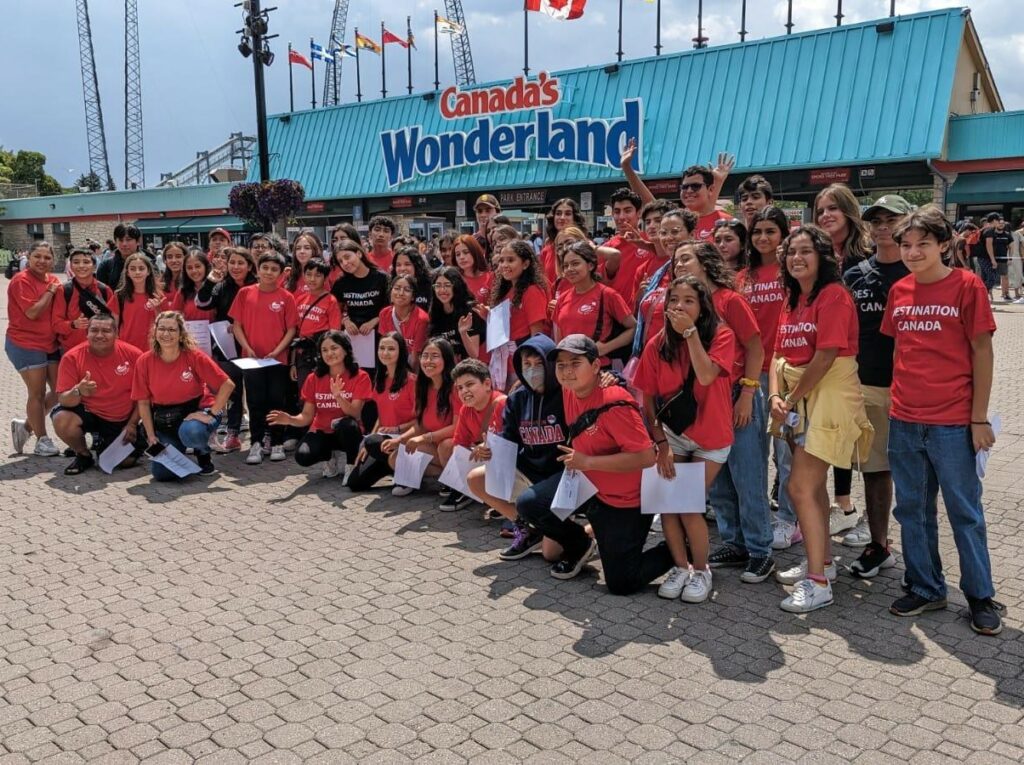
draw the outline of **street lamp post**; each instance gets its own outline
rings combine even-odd
[[[257,133],[259,176],[261,182],[270,180],[269,153],[267,142],[265,85],[263,67],[270,66],[275,57],[269,48],[269,40],[278,35],[268,35],[268,14],[277,8],[260,9],[260,0],[246,0],[235,5],[243,7],[245,15],[241,41],[238,47],[241,54],[245,57],[252,55],[254,78],[257,120]]]

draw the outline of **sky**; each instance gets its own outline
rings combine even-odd
[[[251,59],[243,59],[237,49],[242,12],[229,0],[138,0],[147,186],[156,185],[161,173],[181,169],[200,151],[214,148],[238,130],[255,136],[255,102]],[[47,171],[65,187],[89,169],[74,0],[0,0],[0,67],[5,118],[0,124],[0,147],[41,151],[47,156]],[[589,0],[582,19],[564,23],[530,13],[530,67],[532,73],[614,62],[617,45],[617,0]],[[90,0],[90,17],[111,172],[119,189],[124,179],[124,3],[120,0]],[[520,73],[523,65],[523,0],[463,0],[478,83],[506,79]],[[269,19],[276,59],[266,71],[267,108],[270,114],[288,110],[287,42],[307,54],[310,36],[326,45],[335,0],[263,0],[263,6],[278,6]],[[1019,5],[1001,0],[973,0],[972,15],[1006,110],[1024,109],[1024,35],[1016,11]],[[352,42],[354,28],[378,41],[382,19],[391,31],[404,37],[406,17],[410,15],[419,50],[413,52],[414,93],[433,89],[433,11],[445,12],[442,0],[350,0],[347,41]],[[641,0],[624,0],[623,48],[626,59],[654,55],[655,5]],[[696,32],[696,0],[662,0],[662,53],[690,49]],[[711,46],[738,41],[740,0],[704,0],[704,32]],[[748,0],[747,40],[783,35],[787,3],[783,0]],[[837,0],[796,0],[793,32],[834,26]],[[844,0],[844,24],[888,16],[889,0]],[[388,96],[406,92],[406,52],[393,44],[388,49]],[[361,59],[364,99],[380,96],[379,58],[366,52]],[[307,69],[294,67],[296,108],[309,108],[310,80]],[[440,36],[440,87],[455,83],[449,42]],[[897,0],[897,14],[957,5],[947,0]],[[342,102],[355,100],[354,60],[347,59],[342,71]],[[322,67],[317,67],[317,102],[322,94]]]

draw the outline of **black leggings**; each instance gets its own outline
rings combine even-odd
[[[852,469],[846,469],[833,466],[834,490],[835,496],[850,496],[852,488]]]
[[[304,468],[330,459],[333,451],[344,451],[349,464],[354,463],[362,440],[362,433],[357,422],[352,417],[343,417],[335,424],[332,433],[309,431],[302,438],[295,453],[296,462]]]
[[[227,429],[237,435],[240,428],[243,414],[243,395],[244,391],[243,376],[243,371],[231,361],[220,358],[218,353],[217,363],[233,383],[235,387],[230,397],[225,425]]]
[[[243,371],[245,392],[249,410],[251,440],[253,444],[261,443],[269,429],[272,446],[279,446],[284,442],[286,426],[268,426],[266,419],[271,410],[285,410],[288,405],[287,391],[290,381],[288,365],[279,365]]]
[[[369,434],[364,440],[362,445],[366,451],[366,459],[352,470],[348,479],[348,488],[353,491],[363,491],[369,489],[380,480],[392,472],[388,462],[388,455],[382,453],[380,447],[384,440],[395,437],[389,434],[377,433]]]

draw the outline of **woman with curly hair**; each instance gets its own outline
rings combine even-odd
[[[443,266],[434,273],[432,286],[433,296],[429,312],[428,337],[444,339],[452,345],[457,361],[467,358],[488,358],[485,347],[486,323],[476,309],[479,304],[470,295],[466,284],[457,268],[450,266]]]
[[[493,350],[490,367],[493,381],[499,389],[504,389],[513,352],[518,345],[535,334],[546,332],[548,324],[547,308],[548,304],[547,282],[541,272],[532,247],[521,239],[507,244],[500,254],[497,275],[489,304],[492,309],[506,300],[510,302],[509,344]]]
[[[573,199],[566,197],[558,200],[552,205],[545,218],[546,222],[546,239],[539,256],[544,274],[549,284],[554,284],[559,274],[555,240],[559,233],[567,227],[573,226],[585,233],[586,229],[586,222],[578,203]]]

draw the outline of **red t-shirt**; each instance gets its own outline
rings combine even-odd
[[[644,318],[643,335],[643,345],[664,329],[664,309],[665,297],[668,285],[671,281],[671,275],[666,271],[658,287],[641,300],[639,306],[640,315]]]
[[[124,299],[118,334],[119,339],[129,343],[144,352],[151,349],[150,338],[151,331],[157,315],[164,310],[169,310],[169,305],[165,299],[160,303],[151,308],[147,306],[151,299],[144,293],[136,293],[129,299]]]
[[[544,244],[539,254],[539,257],[545,277],[549,285],[555,284],[557,278],[557,257],[554,246],[554,243],[550,241]]]
[[[548,298],[545,292],[537,285],[529,285],[523,295],[520,306],[512,305],[510,311],[510,338],[517,342],[530,337],[533,333],[530,328],[530,324],[539,323],[546,326]],[[506,295],[504,299],[511,299],[515,292],[514,286]]]
[[[646,261],[637,271],[634,277],[632,298],[629,302],[630,306],[634,305],[641,294],[641,285],[652,277],[667,261],[654,256]],[[665,278],[668,278],[668,271]]]
[[[420,413],[419,418],[421,427],[424,432],[433,432],[450,426],[461,411],[462,403],[453,386],[450,396],[449,410],[443,417],[438,413],[437,404],[437,389],[431,383],[428,387],[426,404],[424,410]]]
[[[717,220],[731,220],[732,216],[725,212],[720,210],[715,210],[710,213],[699,216],[697,225],[691,236],[695,240],[707,241],[709,242],[713,241],[714,227]]]
[[[331,389],[331,377],[329,373],[322,376],[311,374],[307,376],[301,390],[300,397],[304,402],[312,403],[315,408],[314,417],[309,429],[315,432],[329,433],[333,431],[332,422],[347,416],[340,407]],[[343,386],[342,396],[347,402],[371,399],[373,395],[372,384],[368,375],[364,370],[360,370],[353,376],[346,372],[342,372]]]
[[[616,235],[602,245],[620,251],[619,267],[614,277],[609,280],[609,286],[617,292],[627,304],[631,304],[634,296],[634,279],[637,271],[645,267],[649,261],[654,259],[656,254],[653,245],[648,244],[644,247],[640,247],[635,242],[625,240],[621,236]]]
[[[66,392],[81,382],[87,371],[97,385],[96,393],[82,398],[86,410],[108,422],[121,422],[128,418],[134,406],[132,392],[134,375],[142,352],[135,347],[121,340],[116,340],[112,352],[103,358],[90,353],[88,344],[83,343],[65,353],[61,360],[58,371],[57,388],[58,392]]]
[[[328,291],[321,296],[314,297],[308,290],[295,295],[297,322],[297,336],[307,338],[331,329],[340,329],[342,322],[341,311],[336,298]]]
[[[841,283],[832,283],[823,288],[809,307],[806,302],[806,295],[801,294],[796,308],[790,312],[788,304],[783,307],[774,352],[795,366],[803,366],[809,363],[818,349],[838,349],[838,357],[857,356],[859,341],[859,326],[854,303],[850,294]]]
[[[229,311],[229,317],[240,325],[257,358],[267,357],[281,341],[289,329],[297,326],[297,311],[294,297],[286,290],[280,288],[267,292],[261,290],[257,284],[241,288],[236,296]],[[275,357],[281,363],[287,363],[287,348]]]
[[[731,445],[734,439],[731,390],[729,371],[732,367],[735,350],[735,336],[728,327],[720,323],[707,353],[712,362],[719,366],[720,374],[708,387],[695,380],[693,393],[697,403],[697,415],[695,421],[683,434],[706,450],[719,449]],[[665,334],[661,333],[648,341],[641,356],[632,383],[634,387],[644,393],[666,401],[681,390],[690,369],[689,350],[684,342],[676,360],[672,365],[664,361],[659,352]]]
[[[483,428],[483,418],[486,410],[477,410],[469,406],[463,405],[457,421],[453,437],[453,444],[469,447],[481,442],[481,435]],[[503,417],[506,400],[506,396],[499,391],[492,390],[488,405],[494,403],[490,420],[486,430],[500,434],[503,430]]]
[[[485,306],[490,304],[490,299],[494,278],[494,273],[490,271],[486,271],[471,277],[462,274],[463,278],[466,283],[470,296],[480,304]]]
[[[384,391],[380,392],[372,390],[372,398],[377,406],[379,427],[383,430],[394,431],[398,426],[415,420],[415,391],[416,375],[409,374],[403,387],[397,392],[391,392],[391,377],[385,381]]]
[[[556,329],[556,334],[560,339],[575,333],[581,333],[600,342],[606,342],[612,335],[613,321],[623,322],[631,314],[623,298],[615,291],[601,283],[597,283],[587,292],[580,294],[573,287],[563,291],[557,297],[553,317],[553,323]],[[599,314],[603,320],[599,338],[596,333]],[[603,366],[610,362],[607,357],[601,357],[600,362]]]
[[[600,414],[594,426],[584,431],[573,439],[572,448],[586,455],[599,456],[641,452],[652,448],[653,444],[638,410],[632,406],[616,406]],[[613,507],[634,508],[640,505],[641,470],[629,473],[588,470],[584,474],[596,487],[599,500]],[[573,392],[563,389],[563,401],[566,421],[570,426],[586,411],[614,401],[632,401],[632,396],[623,388],[616,386],[605,388],[597,386],[590,395],[583,399],[578,398]]]
[[[382,255],[377,255],[372,248],[368,253],[368,259],[375,264],[378,269],[386,273],[390,274],[395,252],[389,249]]]
[[[170,305],[170,310],[178,311],[182,313],[186,321],[214,321],[216,318],[216,308],[201,309],[196,306],[194,293],[190,298],[186,299],[182,291],[178,289]]]
[[[739,293],[733,290],[725,288],[720,288],[712,294],[712,302],[719,316],[733,332],[735,340],[735,354],[734,361],[730,374],[730,383],[734,384],[744,375],[746,356],[745,344],[760,331],[754,315],[750,307]]]
[[[920,284],[910,275],[900,280],[891,288],[881,331],[895,339],[895,349],[891,415],[903,421],[940,425],[965,425],[971,421],[973,393],[973,355],[971,340],[984,333],[994,333],[996,326],[985,286],[975,274],[955,267],[946,278],[931,284]]]
[[[56,284],[58,295],[63,287],[57,275],[49,274],[45,281],[38,279],[33,272],[25,270],[15,275],[9,284],[7,296],[8,308],[8,320],[7,337],[20,348],[49,353],[57,349],[57,339],[52,322],[53,301],[57,298],[56,294],[47,307],[34,319],[29,319],[25,312],[39,301],[51,284]]]
[[[774,353],[778,328],[785,300],[785,294],[780,279],[780,265],[776,262],[764,264],[755,270],[745,269],[737,276],[737,288],[745,297],[757,321],[765,354],[762,371],[767,373]]]
[[[164,405],[180,404],[197,398],[201,398],[200,407],[208,406],[214,401],[210,391],[217,391],[228,378],[219,366],[202,351],[198,350],[182,351],[174,362],[165,362],[152,351],[144,352],[137,362],[132,389],[132,397],[137,400],[149,400],[151,404]]]
[[[416,358],[422,350],[426,343],[429,323],[429,315],[421,308],[415,305],[410,315],[404,322],[399,322],[395,316],[393,306],[387,306],[379,312],[379,321],[377,329],[379,335],[394,331],[398,331],[406,341],[410,358]]]
[[[74,321],[82,316],[81,303],[81,294],[73,286],[70,300],[65,300],[65,285],[55,293],[52,305],[52,318],[54,331],[60,343],[62,350],[67,351],[86,340],[87,331],[84,327],[80,329],[73,326]],[[90,286],[82,289],[91,294],[97,303],[105,305],[108,311],[115,316],[119,314],[119,303],[114,291],[94,279]],[[106,294],[106,301],[102,298]]]

